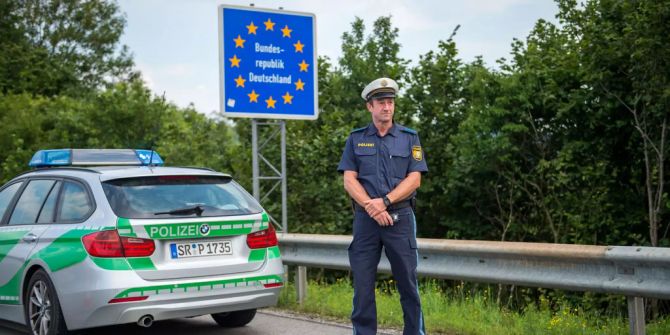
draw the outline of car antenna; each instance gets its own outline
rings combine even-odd
[[[148,165],[151,166],[152,166],[153,153],[154,153],[153,149],[153,145],[151,148],[151,152],[149,161]]]
[[[147,166],[148,166],[151,170],[152,166],[156,167],[156,164],[152,164],[153,162],[153,158],[155,151],[156,138],[158,135],[160,128],[160,123],[156,122],[154,125],[153,130],[152,132],[153,136],[151,136],[150,147],[151,152]],[[165,100],[165,93],[164,91],[162,99]]]

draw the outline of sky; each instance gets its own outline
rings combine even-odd
[[[248,6],[253,2],[255,7],[312,13],[316,15],[317,52],[319,56],[327,56],[335,63],[341,55],[341,38],[343,33],[351,30],[351,24],[357,16],[363,19],[368,33],[373,23],[380,16],[392,15],[392,24],[399,29],[400,56],[416,64],[420,56],[431,50],[437,50],[438,41],[448,39],[455,26],[461,25],[455,39],[461,60],[468,62],[481,55],[489,67],[495,67],[495,61],[502,57],[509,58],[513,38],[525,39],[539,18],[556,23],[557,6],[552,0],[471,0],[467,1],[445,0],[328,0],[241,1],[233,0],[222,1],[212,0],[117,0],[121,11],[126,16],[127,24],[120,42],[130,48],[136,65],[147,85],[154,93],[181,107],[191,104],[200,112],[210,114],[219,110],[218,18],[217,7],[222,4]]]

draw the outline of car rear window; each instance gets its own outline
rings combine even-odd
[[[60,221],[69,221],[74,222],[82,220],[90,213],[93,208],[87,193],[83,185],[77,183],[66,181],[63,186],[60,214],[59,217]]]
[[[106,196],[113,210],[117,216],[127,218],[155,218],[194,217],[201,216],[205,217],[253,214],[262,212],[262,208],[254,198],[249,195],[246,191],[229,177],[207,176],[158,176],[118,179],[104,182],[103,187]]]

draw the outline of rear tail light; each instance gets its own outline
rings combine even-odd
[[[275,230],[272,224],[270,222],[268,229],[263,230],[249,234],[247,236],[247,244],[250,249],[256,249],[277,246],[278,242]]]
[[[124,257],[123,251],[123,247],[121,243],[120,238],[116,230],[108,230],[97,232],[82,237],[82,241],[88,254],[95,257]]]
[[[270,288],[281,287],[283,286],[283,283],[271,283],[267,284],[264,284],[265,289],[266,288]]]
[[[117,230],[107,230],[90,234],[82,237],[82,241],[88,254],[95,257],[111,258],[116,257],[147,257],[152,255],[155,250],[155,245],[153,240],[130,237],[123,237],[119,236]]]
[[[125,257],[146,257],[150,256],[154,253],[155,249],[155,245],[153,240],[149,239],[145,239],[129,237],[121,237],[121,242],[123,246]]]

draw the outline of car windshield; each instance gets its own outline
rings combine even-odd
[[[209,176],[159,176],[117,179],[104,182],[103,187],[106,196],[113,210],[119,217],[136,219],[144,218],[205,217],[239,215],[261,213],[262,209],[256,200],[252,197],[240,186],[229,177]]]

